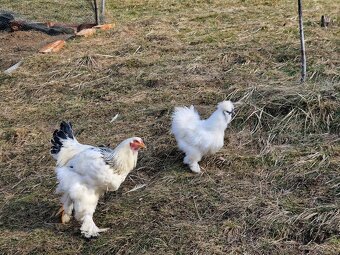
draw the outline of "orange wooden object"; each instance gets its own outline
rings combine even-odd
[[[51,43],[46,45],[47,46],[42,47],[39,51],[41,53],[46,53],[57,52],[62,48],[63,48],[66,42],[63,40],[58,40],[56,41]]]
[[[77,36],[81,36],[85,37],[92,36],[95,32],[96,34],[96,29],[92,28],[87,28],[89,29],[84,29],[80,31],[77,33],[76,34]]]
[[[104,24],[100,25],[94,26],[94,28],[102,30],[109,30],[115,27],[115,24]]]

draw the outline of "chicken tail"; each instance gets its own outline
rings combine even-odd
[[[176,107],[174,112],[172,116],[172,132],[175,136],[177,138],[185,136],[188,131],[190,132],[191,131],[195,129],[200,120],[200,117],[196,110],[195,110],[193,106],[189,107],[191,108],[185,107]]]
[[[71,123],[63,121],[60,125],[60,129],[54,131],[53,136],[51,140],[52,145],[51,148],[51,154],[53,158],[57,160],[57,164],[58,166],[62,166],[66,164],[71,158],[83,150],[88,148],[90,146],[80,144],[76,139],[74,136]]]
[[[74,139],[73,131],[71,122],[68,122],[62,121],[60,125],[60,129],[59,130],[55,130],[53,134],[53,138],[51,140],[52,145],[51,150],[51,154],[53,155],[57,155],[60,151],[63,145],[63,140],[72,139]]]

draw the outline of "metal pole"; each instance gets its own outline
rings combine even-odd
[[[306,57],[305,48],[304,31],[303,27],[302,8],[302,0],[298,0],[298,5],[299,23],[300,40],[301,50],[301,83],[303,83],[305,81],[306,77]]]
[[[102,24],[105,23],[105,0],[102,0],[101,5],[101,22]]]

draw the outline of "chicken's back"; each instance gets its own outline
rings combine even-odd
[[[109,161],[105,156],[105,151],[97,147],[90,147],[78,153],[63,166],[56,168],[57,177],[60,184],[60,189],[66,192],[72,188],[73,183],[78,183],[87,187],[87,188],[96,190],[99,192],[110,190],[117,190],[126,177],[129,172],[120,173],[117,168],[120,168],[116,164],[116,160]],[[125,164],[128,160],[124,160]]]
[[[218,129],[214,128],[210,125],[209,120],[201,120],[199,115],[192,105],[190,108],[186,107],[176,107],[174,113],[173,112],[172,130],[178,144],[178,146],[183,152],[188,153],[186,152],[192,153],[196,151],[202,155],[214,153],[220,149],[223,146],[224,130],[223,128]]]

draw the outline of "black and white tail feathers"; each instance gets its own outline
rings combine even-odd
[[[59,130],[55,130],[53,134],[53,138],[51,140],[52,145],[51,150],[51,154],[54,155],[58,154],[60,151],[63,145],[63,140],[72,139],[73,141],[74,137],[71,122],[68,122],[62,121],[60,125],[60,129]]]
[[[51,150],[51,154],[57,162],[57,166],[61,167],[67,164],[74,156],[87,149],[92,148],[92,146],[88,145],[80,144],[74,136],[71,123],[63,121],[60,125],[60,129],[54,131],[52,140],[51,141],[52,145]]]

